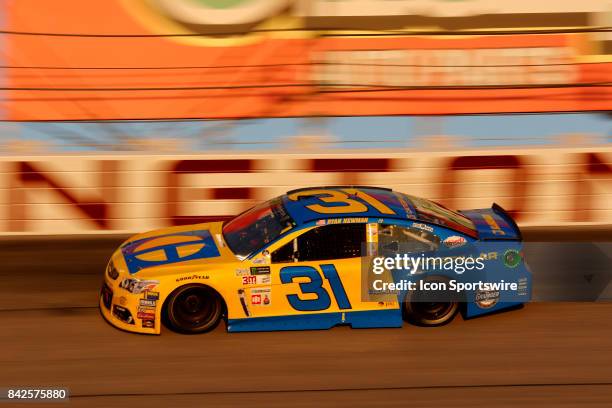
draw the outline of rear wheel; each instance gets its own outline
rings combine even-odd
[[[407,294],[406,298],[402,305],[402,311],[405,320],[415,325],[422,326],[441,326],[450,323],[455,317],[459,311],[460,302],[456,301],[448,301],[453,298],[448,293],[437,295],[421,291],[415,291]],[[429,282],[448,282],[447,279],[440,277],[430,277],[425,279]]]
[[[441,326],[451,322],[459,311],[459,304],[456,302],[404,302],[404,313],[406,320],[413,324],[420,326]]]
[[[199,285],[186,285],[175,290],[169,297],[165,306],[165,316],[166,324],[173,330],[181,333],[192,334],[207,332],[213,330],[219,323],[223,314],[223,306],[222,301],[217,292],[207,286]]]

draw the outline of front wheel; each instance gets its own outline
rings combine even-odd
[[[181,333],[192,334],[203,333],[213,330],[219,323],[223,314],[223,308],[220,296],[212,289],[208,287],[200,285],[186,285],[175,290],[169,297],[166,303],[164,315],[166,322],[170,329]]]

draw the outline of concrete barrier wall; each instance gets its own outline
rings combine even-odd
[[[597,225],[612,224],[612,146],[607,145],[590,147],[424,152],[415,151],[345,152],[318,154],[284,152],[267,153],[156,155],[73,155],[0,157],[0,235],[21,234],[54,234],[131,232],[186,223],[192,223],[235,214],[256,203],[297,187],[324,185],[363,185],[386,186],[404,192],[440,201],[449,207],[461,209],[488,207],[495,201],[512,212],[522,226]]]

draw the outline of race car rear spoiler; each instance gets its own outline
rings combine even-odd
[[[522,240],[522,234],[517,224],[510,214],[499,205],[497,203],[493,203],[492,208],[492,210],[500,215],[511,226],[515,233],[516,239],[521,240]]]
[[[522,235],[516,223],[507,211],[503,209],[500,205],[494,203],[490,209],[480,209],[461,211],[461,213],[473,222],[478,234],[478,239],[482,241],[493,240],[522,240]]]

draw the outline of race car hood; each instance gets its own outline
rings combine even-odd
[[[187,226],[162,229],[136,235],[121,245],[120,250],[130,274],[135,274],[145,269],[171,265],[173,266],[195,264],[219,260],[220,258],[232,256],[228,249],[223,247],[223,239],[221,235],[222,221]]]
[[[478,209],[461,211],[461,213],[473,222],[477,231],[479,240],[522,240],[520,230],[510,215],[499,205],[493,204],[492,208],[488,209]]]

